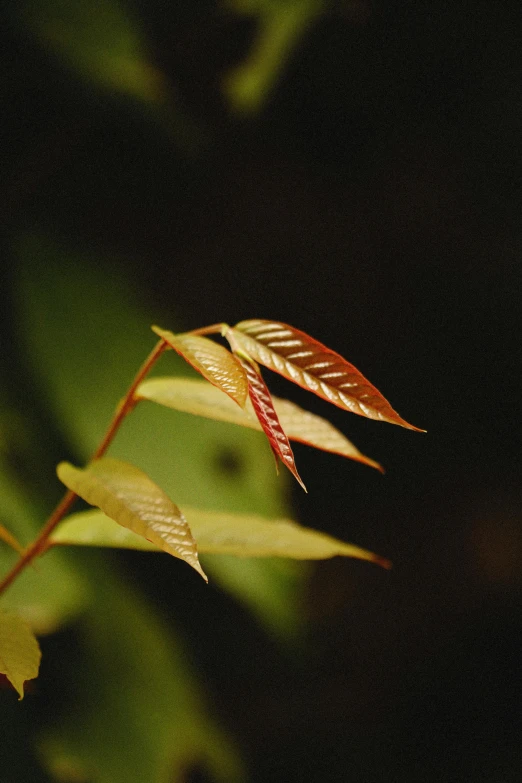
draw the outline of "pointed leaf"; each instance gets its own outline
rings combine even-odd
[[[248,395],[248,385],[245,373],[236,357],[225,348],[204,336],[194,335],[189,333],[177,334],[152,326],[153,331],[166,342],[212,384],[226,393],[241,407],[245,405]]]
[[[117,400],[124,394],[129,381],[151,347],[147,331],[152,322],[168,323],[165,317],[156,316],[144,305],[143,296],[110,255],[79,252],[77,247],[60,244],[41,234],[23,234],[13,241],[15,306],[20,342],[33,373],[35,393],[46,399],[54,421],[60,424],[62,435],[72,451],[79,456],[76,464],[85,464],[103,436]],[[180,507],[228,508],[238,512],[255,511],[270,518],[285,515],[286,484],[275,477],[272,456],[257,432],[248,429],[227,427],[209,419],[200,419],[196,426],[189,416],[167,416],[158,405],[138,405],[132,415],[131,426],[122,426],[110,455],[141,466]],[[307,569],[303,562],[272,559],[250,560],[209,555],[208,569],[221,586],[258,616],[268,628],[282,637],[303,625],[303,597]],[[59,578],[47,581],[55,599],[70,603],[74,593],[70,577],[66,588],[62,588],[63,568]],[[53,551],[40,560],[37,567],[44,571],[58,561],[63,562],[75,552]],[[25,531],[13,526],[11,517],[0,509],[0,518],[23,543],[34,537],[34,530]],[[232,454],[242,470],[233,473],[223,468],[222,455]],[[28,569],[6,595],[9,602],[21,583],[33,578],[36,569]],[[173,359],[173,374],[180,374],[179,356],[164,356],[165,363]],[[0,561],[15,554],[1,546]],[[177,312],[167,315],[179,324]],[[93,580],[82,578],[89,590]],[[41,599],[38,590],[30,592]]]
[[[135,466],[109,457],[95,461],[82,470],[67,463],[59,463],[57,470],[58,477],[65,485],[89,503],[102,509],[111,519],[157,545],[161,549],[189,563],[204,579],[208,581],[199,563],[196,545],[186,520],[178,508],[168,497],[148,476]]]
[[[21,700],[24,694],[24,681],[37,678],[41,656],[39,645],[32,631],[20,617],[11,613],[0,611],[0,673],[5,674],[8,679],[18,692]]]
[[[341,541],[318,531],[306,528],[289,519],[267,519],[258,515],[185,508],[185,513],[201,554],[225,554],[243,557],[281,557],[297,559],[326,559],[338,555],[371,561],[389,569],[390,565],[388,560],[359,547]],[[114,547],[153,551],[159,548],[130,531],[117,528],[106,515],[98,511],[85,511],[67,517],[54,532],[51,539],[53,544],[68,545]]]
[[[201,380],[170,377],[158,377],[146,380],[138,388],[135,396],[139,399],[146,399],[176,410],[261,431],[262,429],[249,400],[244,410],[239,409],[231,400],[218,389]],[[384,473],[381,465],[363,454],[338,430],[327,420],[303,409],[289,400],[285,400],[272,395],[272,401],[280,423],[288,438],[322,450],[340,455],[375,468]]]
[[[287,324],[265,320],[247,320],[239,323],[224,336],[253,359],[339,407],[365,417],[397,424],[412,430],[421,431],[401,418],[377,389],[351,364],[342,357],[308,335]]]
[[[24,550],[22,546],[17,540],[4,526],[0,524],[0,540],[3,541],[20,554],[23,554]]]
[[[260,373],[259,368],[254,366],[252,362],[239,357],[241,364],[245,371],[248,381],[249,396],[254,410],[259,422],[269,441],[270,446],[276,459],[280,458],[306,492],[306,488],[297,470],[293,453],[288,438],[281,425],[274,407],[270,393]]]
[[[325,451],[337,454],[377,469],[383,474],[384,470],[380,464],[360,452],[351,441],[347,438],[327,420],[303,409],[288,400],[272,397],[277,414],[282,427],[290,439]]]

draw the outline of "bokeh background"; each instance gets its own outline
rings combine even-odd
[[[429,431],[426,436],[348,415],[270,376],[273,391],[329,418],[364,451],[387,467],[386,475],[298,445],[295,455],[309,494],[272,475],[270,456],[255,438],[163,412],[186,448],[155,469],[181,502],[273,513],[290,504],[299,521],[391,557],[393,571],[339,558],[302,569],[282,564],[217,564],[215,585],[205,589],[185,566],[144,554],[99,556],[88,552],[55,562],[57,588],[35,613],[44,653],[41,677],[20,706],[10,690],[0,691],[2,781],[197,781],[516,782],[522,780],[520,664],[522,563],[520,426],[521,226],[521,20],[519,3],[334,0],[227,0],[164,3],[159,0],[16,0],[2,3],[0,236],[2,295],[2,405],[3,517],[16,527],[41,518],[60,493],[53,465],[62,458],[86,459],[134,368],[153,343],[150,322],[174,329],[261,316],[290,322],[343,354],[371,379],[406,419]],[[143,461],[156,438],[145,415],[133,447]]]

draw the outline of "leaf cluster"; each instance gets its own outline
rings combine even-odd
[[[165,407],[263,432],[277,463],[281,462],[305,489],[296,467],[290,439],[334,453],[381,470],[380,464],[362,454],[344,435],[326,420],[288,401],[272,397],[261,373],[261,364],[340,408],[373,419],[390,422],[411,429],[418,429],[401,418],[377,389],[347,360],[305,333],[283,323],[264,320],[248,320],[234,326],[219,324],[180,334],[152,326],[160,340],[138,372],[127,393],[117,407],[112,422],[89,464],[82,469],[65,462],[58,465],[57,473],[68,492],[35,540],[25,550],[5,526],[0,526],[0,539],[19,553],[20,558],[0,585],[2,593],[32,561],[53,547],[74,546],[114,547],[165,552],[185,561],[208,582],[198,554],[224,554],[243,557],[280,557],[298,559],[322,559],[339,555],[371,561],[388,568],[389,561],[366,550],[303,527],[289,519],[193,508],[181,509],[140,467],[105,455],[123,421],[141,401],[150,401]],[[23,682],[37,676],[40,656],[37,640],[28,625],[17,615],[3,610],[0,616],[0,669],[23,697]],[[202,376],[203,380],[169,377],[145,378],[161,354],[170,348],[182,357]],[[66,516],[77,496],[98,509]],[[219,334],[227,340],[231,350],[209,338]]]

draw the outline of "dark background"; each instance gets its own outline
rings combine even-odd
[[[226,726],[239,739],[253,781],[460,781],[502,783],[522,780],[520,670],[522,532],[520,526],[520,298],[521,27],[519,3],[335,3],[316,18],[292,52],[277,84],[253,116],[238,115],[220,90],[223,75],[249,53],[257,22],[210,3],[161,3],[156,0],[136,7],[159,64],[184,110],[184,134],[198,143],[169,139],[122,101],[103,98],[75,79],[7,15],[2,28],[2,175],[0,183],[4,277],[8,281],[11,237],[38,224],[81,246],[117,253],[150,302],[164,308],[174,301],[186,327],[252,317],[280,319],[301,328],[345,355],[373,381],[408,420],[428,430],[427,436],[368,422],[306,399],[307,407],[328,416],[370,455],[386,465],[386,477],[298,446],[296,456],[310,495],[294,494],[300,521],[389,555],[395,568],[388,573],[358,562],[327,561],[314,571],[305,602],[311,624],[305,653],[281,652],[243,611],[214,595],[199,611],[198,621],[183,620],[196,660]],[[285,382],[270,378],[275,393],[287,394]]]

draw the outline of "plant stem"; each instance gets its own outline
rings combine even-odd
[[[148,373],[164,350],[170,346],[162,339],[157,344],[143,363],[137,373],[126,394],[117,407],[113,418],[104,437],[93,455],[90,461],[101,458],[105,454],[122,422],[125,417],[130,413],[137,403],[134,395],[140,383]]]
[[[228,328],[226,324],[222,323],[218,323],[209,326],[203,327],[190,331],[189,334],[194,335],[222,334],[224,329],[224,328]]]
[[[77,494],[72,491],[68,490],[49,517],[36,539],[28,546],[21,557],[0,583],[0,595],[4,592],[24,569],[37,557],[46,550],[49,537],[55,528],[69,510],[77,498]],[[113,440],[123,420],[133,409],[137,403],[135,396],[136,389],[162,353],[168,346],[164,340],[160,340],[140,367],[125,396],[118,405],[106,432],[102,440],[92,456],[91,461],[103,457]]]

